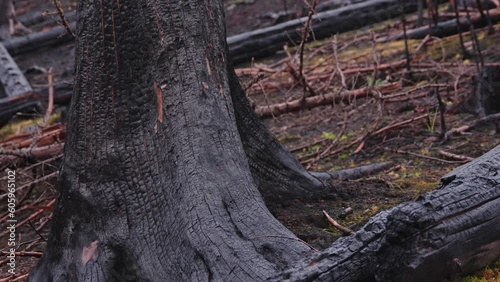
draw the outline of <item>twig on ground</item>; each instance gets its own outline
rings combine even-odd
[[[417,116],[404,121],[394,123],[384,127],[376,131],[371,135],[373,136],[378,135],[384,132],[401,126],[413,123],[413,122],[424,118],[427,117],[427,114],[422,114],[424,115]]]
[[[396,150],[397,153],[412,155],[413,156],[430,160],[441,162],[449,164],[461,164],[464,162],[462,161],[450,161],[434,157],[428,156],[423,155],[407,151],[401,150]]]
[[[43,241],[47,241],[46,240],[40,233],[37,229],[38,228],[35,228],[30,220],[28,220],[28,222],[31,227]]]
[[[21,281],[25,279],[29,276],[29,273],[28,273],[21,275],[9,281],[14,282]]]
[[[339,148],[324,155],[324,157],[335,155],[343,151],[348,149],[357,144],[363,140],[364,136],[361,136],[355,140]],[[315,158],[307,159],[311,157],[310,156],[306,156],[299,159],[299,160],[303,165],[307,165],[306,169],[309,169],[311,163],[317,160]]]
[[[43,253],[42,252],[30,251],[18,251],[20,252],[15,252],[16,257],[19,256],[26,256],[41,257]],[[0,253],[3,255],[7,255],[10,253],[7,251],[1,251]]]
[[[258,83],[262,90],[264,92],[262,84],[260,84],[260,81],[264,78],[264,74],[261,73],[254,77],[243,89],[243,90],[245,93],[245,94],[249,100],[250,104],[253,107],[251,108],[255,108],[256,106],[255,102],[248,97],[247,91],[254,85]]]
[[[14,282],[21,281],[25,279],[29,276],[29,273],[15,277],[17,276],[13,275],[12,275],[8,277],[0,279],[0,282]],[[0,265],[4,265],[3,264],[8,262],[8,259],[0,262]]]
[[[444,137],[445,141],[449,139],[452,135],[457,134],[465,134],[466,131],[474,128],[482,126],[494,121],[499,121],[500,119],[500,113],[489,115],[488,116],[478,119],[474,121],[469,125],[464,125],[460,127],[451,129],[452,130],[447,131]]]
[[[397,82],[376,87],[375,89],[368,87],[359,89],[352,91],[345,91],[340,95],[337,93],[332,93],[324,95],[310,97],[306,98],[305,104],[301,104],[303,103],[301,98],[295,100],[282,103],[264,106],[259,106],[255,108],[255,112],[262,117],[278,116],[282,114],[298,111],[323,105],[328,105],[332,103],[340,103],[338,102],[350,103],[352,99],[372,97],[380,92],[385,93],[399,89],[401,83]]]
[[[344,234],[349,235],[355,234],[353,233],[355,232],[350,229],[341,225],[336,221],[324,210],[323,209],[323,213],[327,219],[332,225],[333,226],[344,233]]]
[[[444,156],[458,160],[465,161],[470,161],[474,160],[474,158],[462,155],[460,155],[444,151],[445,150],[439,150],[438,153]]]
[[[31,215],[26,219],[18,223],[17,223],[15,228],[18,229],[29,221],[35,218],[47,210],[47,208],[51,208],[55,201],[55,199],[54,199],[48,203],[46,207],[41,208],[37,211]],[[10,230],[6,230],[0,234],[0,237],[3,237],[9,234]]]

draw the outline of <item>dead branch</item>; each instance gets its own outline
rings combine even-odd
[[[15,252],[16,257],[26,256],[37,257],[41,257],[43,253],[42,252],[30,251],[17,251],[19,252]],[[1,251],[0,253],[3,255],[7,255],[10,253],[7,251]]]
[[[460,164],[464,162],[462,161],[450,161],[434,157],[428,156],[423,155],[415,153],[408,151],[401,150],[397,150],[394,152],[398,153],[410,155],[420,158],[436,161],[449,164]]]
[[[57,26],[48,31],[37,32],[22,36],[13,38],[9,40],[3,41],[6,48],[12,55],[16,55],[29,52],[40,49],[46,47],[54,46],[69,42],[75,39],[69,34],[68,34],[65,28],[61,26]],[[76,26],[76,23],[72,23],[68,26],[72,29],[70,30],[75,30]]]
[[[460,155],[444,151],[445,150],[439,150],[438,153],[444,156],[454,159],[464,161],[470,161],[474,160],[474,158],[462,155]]]
[[[354,231],[341,225],[336,221],[324,210],[323,209],[323,213],[327,219],[332,225],[333,226],[341,231],[346,235],[350,235],[354,234]]]
[[[500,119],[500,113],[489,115],[488,116],[478,119],[474,121],[469,125],[464,125],[460,127],[452,129],[445,133],[444,140],[448,140],[452,135],[459,134],[465,134],[466,131],[479,127],[486,125],[492,122],[499,121]]]
[[[50,209],[52,209],[52,207],[55,201],[55,199],[54,199],[48,203],[47,206],[44,207],[40,207],[36,212],[31,215],[26,219],[17,223],[15,228],[17,229],[37,217],[44,212]],[[2,238],[10,232],[8,229],[0,234],[0,238],[1,236]]]
[[[376,131],[371,135],[373,136],[378,135],[384,132],[401,126],[413,123],[413,122],[424,118],[428,116],[427,114],[424,114],[404,121],[398,122],[397,122],[382,128]]]
[[[372,97],[374,93],[374,90],[369,88],[364,88],[352,91],[345,91],[341,94],[334,93],[318,96],[308,97],[303,103],[301,98],[290,102],[281,103],[268,106],[260,106],[255,108],[255,112],[262,117],[278,116],[287,113],[299,111],[303,109],[310,109],[319,106],[343,102],[349,103],[350,100],[354,98],[361,98]],[[381,86],[374,89],[382,92],[389,91],[397,87],[397,88],[401,87],[399,83],[394,83],[382,86]]]

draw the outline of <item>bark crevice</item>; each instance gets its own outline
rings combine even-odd
[[[381,213],[354,235],[339,240],[330,248],[316,255],[270,214],[262,198],[315,197],[335,188],[324,174],[308,173],[262,124],[249,105],[226,54],[222,1],[185,0],[181,4],[174,0],[136,0],[104,1],[95,6],[92,0],[78,1],[77,73],[56,204],[47,249],[30,276],[29,281],[114,281],[126,277],[138,281],[264,281],[270,279],[300,281],[364,280],[373,277],[386,281],[422,279],[422,270],[430,271],[436,279],[450,277],[450,269],[439,267],[436,262],[452,263],[456,256],[462,261],[471,260],[470,252],[482,248],[488,248],[487,255],[497,255],[499,249],[491,249],[498,241],[500,213],[497,169],[500,153],[498,149],[454,174],[454,178],[444,187],[415,201]],[[472,257],[486,260],[484,254],[473,253]],[[484,232],[487,236],[480,240],[473,235]],[[470,217],[476,220],[471,226]]]

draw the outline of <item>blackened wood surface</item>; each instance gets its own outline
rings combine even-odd
[[[33,91],[29,83],[20,69],[12,58],[7,50],[0,41],[0,81],[3,87],[4,92],[7,97],[11,97]]]
[[[321,12],[313,16],[313,23],[314,39],[321,39],[336,34],[387,20],[401,15],[404,8],[407,13],[417,10],[417,0],[405,1],[391,0],[369,0],[329,11]],[[291,45],[297,44],[301,38],[301,30],[308,17],[293,20],[274,26],[240,34],[227,38],[231,57],[235,63],[247,61],[254,57],[256,58],[271,55],[278,51],[283,49],[283,45],[287,43]],[[13,55],[32,51],[44,47],[65,43],[74,39],[66,33],[64,27],[58,26],[47,32],[39,32],[5,41],[4,44]],[[70,26],[74,31],[75,27],[73,22]]]
[[[418,198],[414,201],[405,203],[376,215],[360,230],[353,235],[339,239],[330,248],[302,261],[300,265],[283,273],[274,281],[437,281],[453,281],[457,278],[480,268],[500,256],[500,145],[478,159],[460,167],[442,177],[441,183],[436,190]]]

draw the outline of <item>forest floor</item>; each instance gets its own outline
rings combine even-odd
[[[440,177],[462,164],[485,153],[500,143],[494,122],[453,133],[452,129],[474,124],[481,117],[476,112],[475,80],[480,68],[477,55],[466,60],[462,59],[458,35],[442,38],[431,38],[407,41],[411,57],[409,69],[406,68],[404,40],[384,41],[388,36],[399,33],[402,29],[401,21],[393,20],[307,44],[304,50],[302,64],[297,46],[290,46],[272,57],[236,66],[237,72],[250,100],[261,114],[276,104],[297,101],[305,97],[336,95],[343,98],[321,106],[304,105],[300,111],[270,115],[261,119],[286,147],[294,152],[301,163],[311,171],[337,170],[388,161],[392,163],[385,170],[357,179],[335,181],[334,190],[325,194],[323,199],[315,201],[297,199],[281,203],[269,203],[270,211],[300,238],[318,249],[325,248],[343,233],[331,226],[321,212],[326,211],[343,226],[356,230],[378,212],[433,190],[440,183]],[[28,162],[16,169],[18,237],[19,244],[16,278],[6,274],[7,212],[7,196],[3,190],[0,195],[0,281],[24,281],[43,251],[49,230],[55,194],[55,186],[61,154],[42,162]],[[285,3],[289,9],[304,9],[303,1],[262,0],[248,1],[225,1],[229,35],[270,25],[264,13],[282,11]],[[67,44],[14,58],[23,71],[36,66],[53,69],[56,82],[71,81],[74,67],[74,44]],[[463,34],[466,48],[469,52],[477,54],[472,37],[477,37],[485,66],[500,69],[500,23],[492,27],[496,32],[492,34],[485,28]],[[39,116],[34,119],[16,118],[0,130],[0,142],[26,132],[28,137],[33,135],[33,126],[42,120]],[[500,260],[473,276],[466,277],[463,281],[500,281]],[[47,73],[40,72],[26,75],[33,87],[46,87]],[[49,1],[41,0],[29,2],[25,0],[27,6],[19,11],[52,9]],[[52,127],[63,142],[65,124],[60,122],[60,111],[55,111]],[[408,15],[408,29],[415,27],[416,15]],[[62,1],[66,9],[74,9],[74,2]],[[298,79],[296,73],[302,67],[304,80]],[[438,99],[445,105],[446,111],[440,111]],[[7,177],[2,174],[0,181],[6,182]]]

